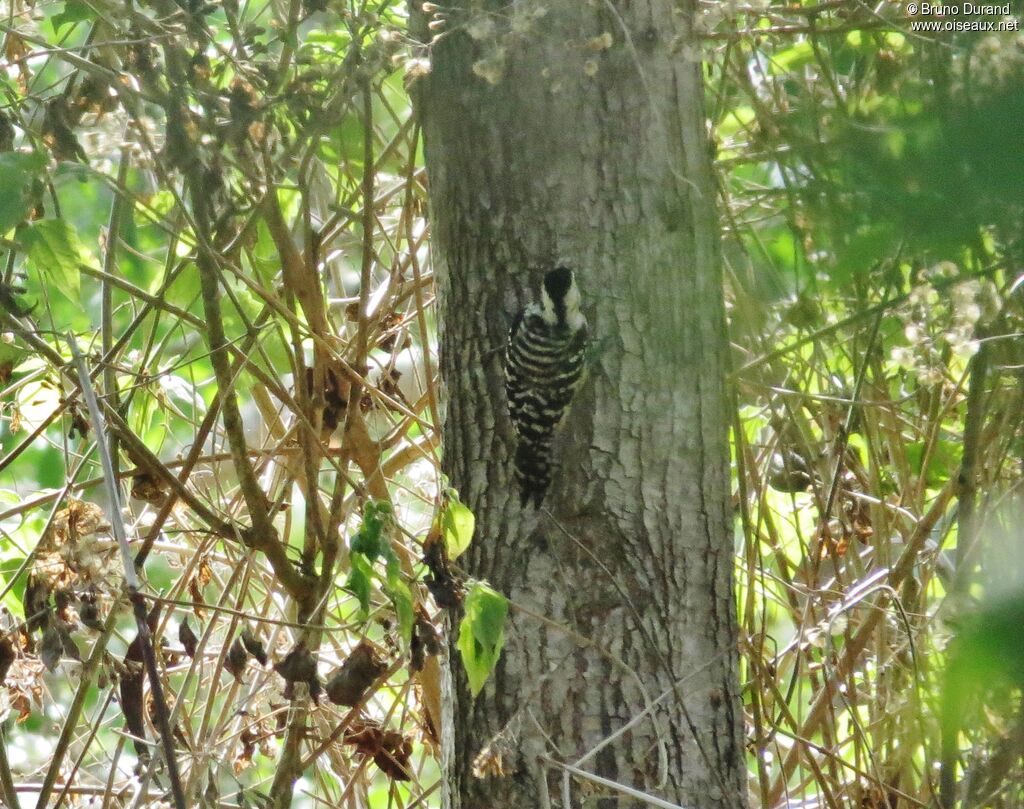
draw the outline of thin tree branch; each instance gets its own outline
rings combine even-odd
[[[109,406],[116,410],[119,405],[116,371],[112,356],[114,343],[113,332],[113,289],[108,279],[101,284],[101,338],[104,355],[108,360],[103,366],[103,387],[105,398]],[[121,195],[115,192],[112,199],[107,229],[103,269],[108,278],[112,277],[116,270],[117,247],[119,243],[123,199]],[[118,443],[116,432],[108,435],[109,441],[108,453],[111,461],[114,481],[118,480]],[[129,148],[123,147],[121,153],[118,174],[118,186],[124,186],[131,161]]]
[[[108,517],[120,551],[129,600],[132,604],[145,665],[148,674],[156,719],[164,749],[165,762],[172,795],[176,809],[187,809],[179,774],[167,707],[150,631],[145,602],[140,593],[141,584],[134,565],[121,512],[120,488],[106,439],[102,413],[95,395],[84,359],[73,336],[69,334],[68,342],[78,374],[83,394],[89,409],[108,492]]]

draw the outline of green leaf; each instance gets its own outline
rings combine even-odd
[[[907,443],[906,448],[906,455],[909,466],[915,473],[924,478],[926,486],[930,488],[937,488],[941,486],[959,471],[961,460],[960,448],[954,443],[949,441],[939,440],[932,444],[930,454],[928,458],[927,468],[921,468],[925,458],[925,444],[921,442]]]
[[[88,20],[92,19],[93,15],[92,11],[88,5],[77,0],[68,0],[64,4],[63,9],[52,16],[51,21],[52,26],[55,33],[64,25]]]
[[[388,545],[389,554],[386,565],[386,580],[385,591],[392,600],[399,623],[399,628],[401,636],[407,644],[411,641],[414,618],[413,602],[411,592],[408,587],[401,579],[401,564],[397,556]]]
[[[166,301],[180,308],[187,310],[201,295],[201,284],[198,270],[194,263],[190,262],[183,267],[173,281],[163,292],[163,296]],[[157,276],[149,291],[155,294],[162,288],[165,278]]]
[[[809,40],[804,40],[791,47],[784,49],[773,54],[771,60],[771,72],[776,75],[784,75],[804,66],[814,60],[815,56],[813,44]]]
[[[354,554],[358,553],[364,555],[371,560],[376,559],[380,554],[379,533],[368,532],[362,527],[357,533],[353,535],[350,541],[350,552]]]
[[[475,524],[475,517],[471,510],[460,501],[455,491],[450,489],[441,519],[442,531],[448,558],[454,560],[468,548],[474,532]]]
[[[400,563],[396,555],[393,553],[386,563],[386,583],[388,587],[396,587],[401,581],[400,575],[401,571]]]
[[[363,619],[369,614],[371,583],[373,572],[371,563],[363,553],[352,552],[350,556],[351,567],[346,586],[356,597],[360,604],[360,611]]]
[[[393,584],[389,583],[387,592],[392,601],[398,621],[400,635],[407,647],[411,641],[414,619],[414,612],[412,596],[411,592],[406,584],[399,579]]]
[[[458,647],[460,651],[472,694],[477,695],[497,663],[504,641],[504,625],[508,609],[507,599],[482,582],[475,582],[471,586],[464,602],[465,615],[459,627]]]
[[[45,157],[38,153],[7,152],[0,155],[0,188],[4,188],[4,193],[0,195],[0,235],[6,234],[11,228],[23,221],[32,206],[32,184],[41,175],[46,163]]]
[[[50,284],[76,305],[80,305],[79,295],[80,281],[79,267],[83,262],[83,250],[74,227],[65,221],[56,219],[44,219],[29,224],[18,233],[19,239],[25,248],[28,259]]]
[[[0,336],[0,369],[5,369],[8,374],[14,368],[28,355],[28,351],[21,345],[15,342],[12,335]]]
[[[390,506],[387,502],[371,501],[365,505],[363,515],[363,522],[359,530],[352,538],[350,542],[350,551],[364,554],[371,562],[381,556],[388,557],[393,554],[383,530],[391,517]]]

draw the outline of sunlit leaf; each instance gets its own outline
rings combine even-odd
[[[446,548],[449,559],[454,560],[464,552],[469,546],[473,536],[475,525],[475,517],[471,510],[460,501],[457,495],[453,490],[449,490],[449,495],[441,517],[441,525]]]
[[[55,288],[76,305],[80,304],[79,294],[80,286],[80,266],[83,262],[83,251],[76,229],[64,220],[46,219],[31,223],[19,232],[19,239],[24,246],[30,262]]]
[[[411,591],[403,581],[399,581],[388,585],[387,592],[395,609],[399,627],[399,633],[404,643],[408,645],[411,640],[414,621],[415,616]]]
[[[88,20],[93,17],[92,11],[88,5],[77,0],[67,0],[63,5],[63,10],[56,12],[51,18],[51,23],[55,32],[65,25]]]
[[[371,563],[363,553],[353,551],[350,556],[351,568],[346,586],[356,597],[360,604],[361,612],[365,617],[369,610],[372,575],[373,571]]]
[[[508,600],[485,584],[477,582],[471,586],[465,600],[465,615],[459,627],[458,647],[460,651],[472,694],[478,694],[497,663],[504,641],[504,626],[508,608]]]
[[[362,524],[359,531],[351,538],[350,549],[353,553],[362,553],[371,562],[379,556],[386,555],[390,549],[384,531],[384,527],[390,519],[390,505],[371,500],[364,508]]]

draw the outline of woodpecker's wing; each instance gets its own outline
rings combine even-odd
[[[529,389],[528,382],[521,368],[512,359],[514,341],[523,321],[525,310],[520,310],[516,315],[509,331],[505,352],[505,386],[510,415],[514,426],[518,433],[518,426],[522,421],[524,414],[523,409],[525,402],[525,397]]]
[[[505,385],[511,421],[516,435],[515,472],[523,503],[531,502],[536,506],[540,505],[551,482],[554,469],[553,456],[554,434],[568,410],[583,373],[588,339],[586,325],[570,333],[563,318],[561,325],[554,324],[535,304],[519,312],[510,330],[505,357]]]
[[[568,407],[577,390],[585,372],[586,352],[589,336],[585,325],[577,332],[569,346],[555,376],[551,386],[557,393],[557,404],[564,408]]]

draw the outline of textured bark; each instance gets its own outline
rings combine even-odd
[[[477,515],[476,539],[460,563],[515,602],[499,669],[475,701],[469,696],[453,646],[451,714],[446,723],[446,806],[469,809],[563,806],[563,777],[540,758],[573,763],[667,692],[651,713],[579,766],[685,807],[744,806],[745,783],[737,670],[724,385],[726,345],[709,145],[705,135],[701,78],[690,30],[694,8],[665,0],[554,0],[542,3],[475,2],[462,12],[446,11],[443,35],[431,46],[432,73],[418,82],[432,208],[433,260],[439,283],[442,375],[447,395],[443,432],[445,472]],[[513,436],[504,398],[500,351],[514,310],[535,295],[542,272],[558,261],[576,269],[596,346],[586,380],[558,441],[559,469],[542,513],[521,509],[512,477]],[[639,807],[637,800],[572,779],[573,806]],[[472,762],[486,746],[504,756],[509,776],[474,778]]]

